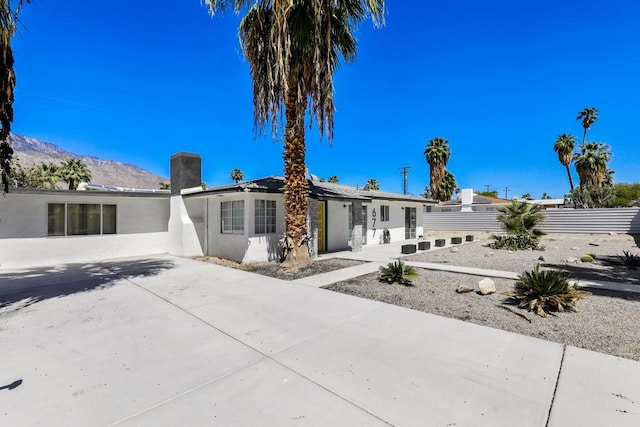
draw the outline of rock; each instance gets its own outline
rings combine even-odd
[[[540,261],[545,261],[545,258],[543,256],[539,256],[538,259]]]
[[[487,252],[485,255],[485,257],[491,257],[495,255],[495,253],[493,252]]]
[[[510,250],[508,250],[507,253],[510,254],[514,253],[514,251]]]
[[[456,290],[457,293],[466,293],[471,292],[475,289],[473,287],[465,285],[460,285]]]
[[[599,244],[591,242],[590,241],[589,245],[594,246],[599,246]]]
[[[578,259],[573,257],[570,257],[566,259],[563,261],[567,264],[577,263],[578,261]]]
[[[459,252],[461,250],[457,247],[451,247],[450,250],[450,252],[455,253]]]
[[[557,250],[560,248],[558,246],[554,246],[553,248],[552,246],[552,249]]]
[[[608,234],[613,236],[618,234],[614,232],[609,232]]]
[[[488,278],[481,279],[478,283],[479,290],[482,295],[486,295],[494,293],[496,290],[495,284],[493,280]]]
[[[571,247],[571,250],[580,250],[580,248],[578,247]]]

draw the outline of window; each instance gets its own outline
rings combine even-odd
[[[381,222],[385,222],[390,220],[389,211],[389,206],[387,205],[381,205]]]
[[[116,217],[117,210],[116,205],[86,204],[76,204],[50,203],[48,206],[47,235],[52,236],[93,235],[108,234],[116,234]]]
[[[255,200],[255,234],[259,234],[276,233],[276,202],[272,200]]]
[[[244,201],[230,201],[221,203],[221,233],[226,234],[244,234]]]

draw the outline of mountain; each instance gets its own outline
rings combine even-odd
[[[14,160],[23,167],[29,167],[35,164],[46,163],[58,163],[70,158],[77,158],[83,160],[88,166],[92,175],[91,183],[113,186],[146,189],[154,189],[159,188],[159,182],[170,182],[167,178],[152,173],[135,165],[116,161],[103,159],[93,156],[75,154],[67,151],[56,145],[23,135],[11,134],[11,144],[14,151]]]

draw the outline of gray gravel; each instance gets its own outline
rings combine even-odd
[[[452,273],[419,269],[419,276],[411,287],[379,283],[377,274],[366,275],[334,285],[329,289],[422,311],[574,346],[640,361],[640,295],[598,291],[592,289],[592,295],[577,302],[577,312],[558,313],[544,318],[522,309],[514,309],[527,316],[530,322],[505,309],[503,292],[511,290],[514,281],[505,279],[494,279],[497,290],[495,294],[483,296],[475,292],[459,294],[454,291],[460,284],[476,287],[481,277]],[[483,247],[481,242],[459,246],[460,252],[451,253],[448,249],[412,256],[413,261],[446,262],[457,265],[519,272],[532,268],[541,254],[546,260],[541,265],[568,268],[577,276],[595,275],[604,280],[618,280],[623,277],[627,282],[639,279],[638,271],[602,264],[586,265],[582,263],[565,265],[564,260],[568,257],[577,257],[588,252],[595,253],[597,258],[621,254],[623,250],[630,250],[634,253],[640,253],[632,237],[624,235],[558,235],[545,237],[543,243],[548,249],[543,252],[521,251],[512,253]],[[598,246],[588,245],[595,242]],[[485,256],[489,251],[494,254]]]
[[[426,252],[407,257],[406,260],[447,264],[515,272],[530,270],[538,263],[544,268],[566,270],[572,278],[613,281],[640,284],[640,269],[631,269],[620,264],[620,256],[626,251],[640,256],[636,239],[640,242],[640,236],[620,235],[586,235],[552,234],[541,237],[541,244],[545,247],[544,251],[511,251],[491,249],[485,245],[492,241],[486,234],[482,240],[458,246],[459,252],[454,253],[447,249]],[[591,263],[580,262],[580,257],[585,254],[595,254],[595,261]]]

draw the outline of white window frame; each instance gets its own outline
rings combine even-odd
[[[276,234],[276,200],[255,199],[254,204],[254,232],[256,235],[269,234]]]
[[[390,220],[390,206],[388,205],[382,205],[380,206],[381,216],[381,222],[389,222]]]
[[[221,202],[220,208],[221,214],[220,216],[221,220],[221,229],[220,227],[221,234],[231,234],[240,235],[244,234],[244,200],[237,200],[233,201],[229,201]]]

